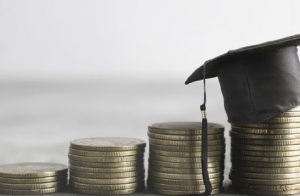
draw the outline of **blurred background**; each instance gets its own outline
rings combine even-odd
[[[109,136],[123,136],[141,138],[147,140],[147,126],[153,122],[170,121],[200,121],[199,105],[202,101],[202,83],[196,83],[185,87],[184,82],[188,75],[206,60],[232,49],[300,33],[300,2],[295,0],[270,1],[254,0],[243,1],[235,0],[220,1],[172,0],[109,0],[103,1],[81,0],[0,0],[0,160],[1,164],[22,161],[52,161],[67,163],[67,153],[70,140],[82,137]],[[223,106],[223,100],[217,79],[207,80],[208,106],[208,121],[220,123],[230,129]],[[231,146],[227,138],[227,148]],[[228,161],[227,170],[230,166]]]

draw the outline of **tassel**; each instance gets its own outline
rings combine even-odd
[[[208,143],[207,145],[208,141],[207,137],[208,133],[207,126],[206,108],[206,85],[205,78],[206,70],[205,72],[205,67],[204,65],[203,74],[204,94],[204,99],[203,103],[200,107],[201,112],[202,116],[202,121],[201,140],[201,165],[203,181],[205,186],[205,190],[203,193],[197,194],[195,195],[204,196],[208,196],[211,194],[212,190],[212,186],[209,178],[208,171]]]

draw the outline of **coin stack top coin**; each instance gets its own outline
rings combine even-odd
[[[168,122],[164,123],[155,123],[148,127],[148,133],[150,144],[150,150],[148,176],[147,184],[150,191],[160,194],[171,195],[183,195],[198,194],[204,191],[204,183],[202,178],[201,163],[201,129],[202,127],[200,122]],[[221,191],[222,187],[224,164],[225,141],[224,140],[224,127],[220,125],[212,123],[208,123],[208,170],[210,179],[213,189],[212,193],[218,193]]]
[[[232,125],[231,136],[232,142],[231,151],[232,167],[230,175],[232,183],[232,187],[242,192],[263,195],[287,195],[300,193],[300,107],[297,107],[265,122],[256,124],[236,125]]]
[[[67,178],[68,170],[67,166],[60,164],[55,163],[31,162],[26,163],[21,163],[5,165],[0,166],[0,194],[33,195],[53,193],[62,190],[66,187],[67,183]]]
[[[89,194],[101,194],[105,195],[126,194],[134,193],[144,189],[144,152],[146,143],[142,140],[132,138],[116,137],[99,137],[97,138],[90,138],[78,139],[71,142],[69,152],[70,184],[72,190],[78,193]]]

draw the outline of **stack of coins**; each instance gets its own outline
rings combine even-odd
[[[78,193],[87,194],[100,194],[104,195],[127,194],[134,193],[144,189],[144,154],[146,143],[142,140],[131,138],[109,137],[101,137],[99,138],[92,138],[78,139],[71,142],[69,154],[70,184],[72,190]]]
[[[201,165],[201,122],[170,122],[168,123],[156,123],[148,127],[148,134],[150,142],[149,168],[148,173],[148,189],[153,192],[160,194],[171,195],[184,195],[197,194],[205,190],[202,176]],[[212,191],[213,194],[221,192],[224,170],[224,156],[225,150],[224,131],[224,127],[218,124],[208,123],[208,171],[213,190]]]
[[[0,194],[19,195],[35,195],[53,193],[62,190],[66,187],[67,183],[67,178],[68,170],[67,166],[61,164],[51,163],[19,163],[17,164],[4,165],[0,166]]]
[[[232,167],[230,175],[233,187],[241,192],[263,195],[287,195],[300,193],[300,106],[293,109],[269,120],[265,122],[257,124],[237,125],[232,125],[231,136],[232,142],[231,151]]]

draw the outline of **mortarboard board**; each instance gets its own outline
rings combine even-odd
[[[245,47],[235,50],[230,51],[213,59],[207,61],[200,67],[191,74],[184,84],[187,84],[204,79],[203,72],[205,68],[205,78],[209,78],[218,77],[224,99],[224,103],[229,122],[238,124],[255,123],[263,122],[292,108],[300,105],[300,65],[297,53],[297,47],[300,43],[300,35],[296,35],[256,45]]]

